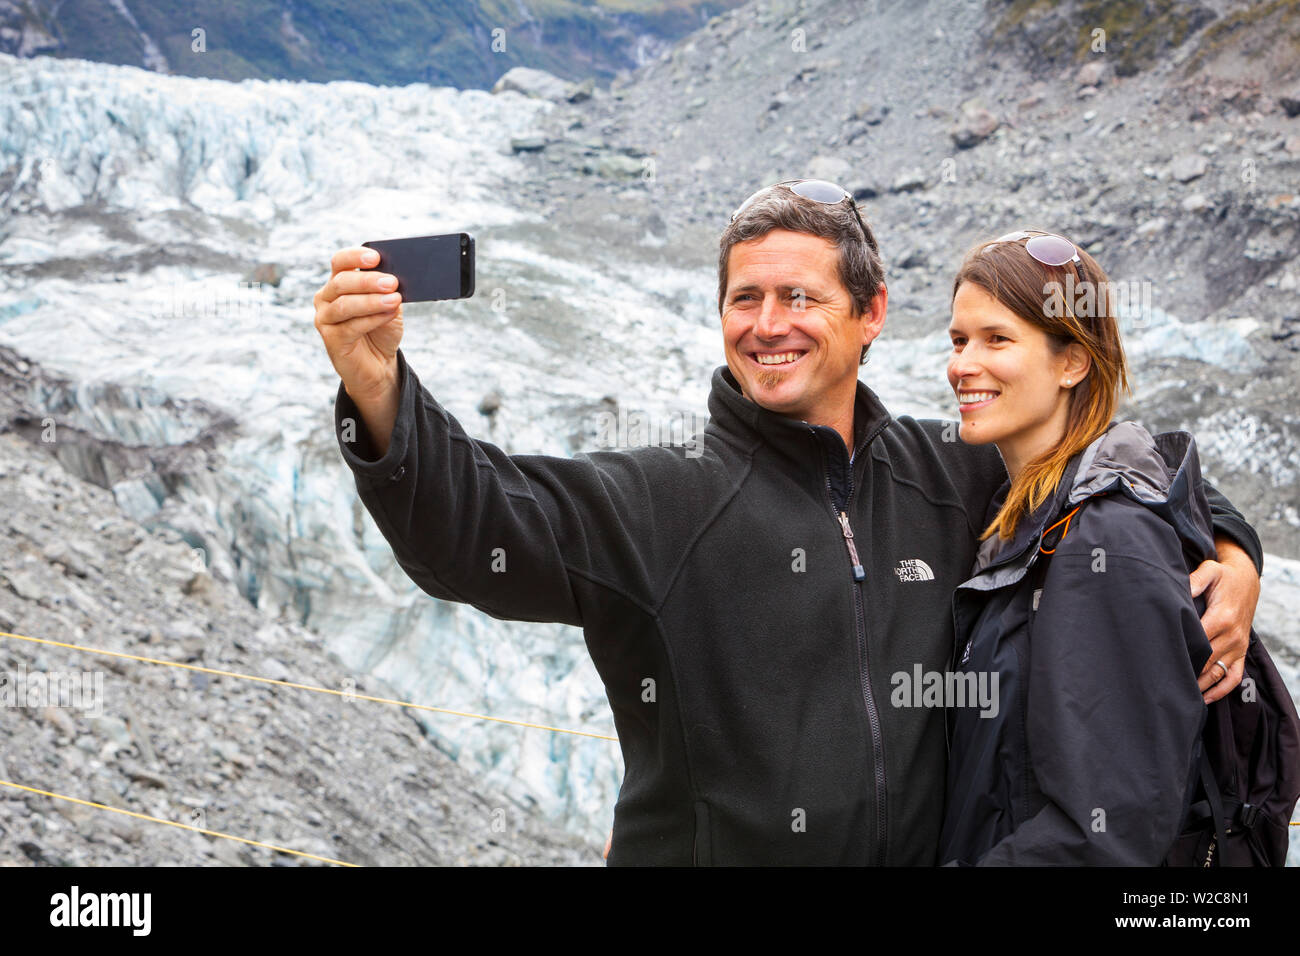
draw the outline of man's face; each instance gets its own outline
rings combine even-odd
[[[852,298],[838,277],[838,247],[823,237],[785,230],[773,230],[760,238],[736,244],[729,253],[728,284],[724,298],[722,320],[726,361],[746,397],[772,412],[817,424],[829,424],[843,418],[846,402],[851,413],[862,347],[878,335],[885,316],[885,291],[882,287],[871,310],[856,318],[852,317]]]

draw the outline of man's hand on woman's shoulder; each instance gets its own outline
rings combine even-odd
[[[1192,597],[1205,593],[1207,604],[1201,621],[1211,645],[1212,654],[1198,680],[1205,702],[1209,704],[1225,696],[1241,682],[1254,614],[1260,592],[1260,578],[1253,561],[1246,551],[1226,536],[1217,536],[1216,543],[1219,560],[1206,561],[1193,571],[1190,580]]]

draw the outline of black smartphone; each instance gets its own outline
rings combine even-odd
[[[396,276],[398,283],[396,291],[401,294],[403,302],[424,301],[465,298],[473,295],[475,284],[475,240],[468,232],[363,242],[363,246],[378,251],[380,258],[378,264],[367,271],[380,271]]]

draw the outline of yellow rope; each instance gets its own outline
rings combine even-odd
[[[346,867],[357,867],[358,865],[244,838],[221,832],[201,828],[110,806],[0,780],[0,785],[85,806],[113,812],[148,821],[167,825],[285,853]]]
[[[0,631],[2,637],[118,658],[173,667],[215,675],[247,680],[428,711],[600,739],[616,741],[615,737],[490,716],[457,711],[425,705],[250,675],[102,649]],[[144,820],[171,826],[341,866],[354,867],[359,865],[197,827],[6,781],[0,780],[0,785],[85,806],[117,813]]]
[[[0,631],[0,636],[47,645],[142,662],[174,667],[205,673],[318,692],[437,713],[463,717],[604,740],[617,741],[617,737],[473,713],[458,711],[426,705],[280,680],[146,657],[108,650],[14,634]]]
[[[14,634],[0,631],[0,636],[52,646],[212,674],[325,693],[422,710],[606,740],[617,741],[616,737],[552,727],[545,725],[457,711],[419,704],[249,675],[101,649]],[[208,830],[33,788],[1,780],[0,786],[6,786],[150,821],[342,866],[353,867],[358,865],[314,855],[215,831]],[[1291,822],[1290,826],[1300,826],[1298,822]]]

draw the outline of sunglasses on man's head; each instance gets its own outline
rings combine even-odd
[[[752,194],[732,213],[729,221],[734,222],[741,213],[757,199],[772,189],[782,185],[800,196],[823,204],[834,205],[847,200],[851,210],[861,229],[865,240],[872,250],[878,252],[877,244],[863,222],[851,193],[837,184],[822,180],[793,180],[778,183],[765,187]]]

